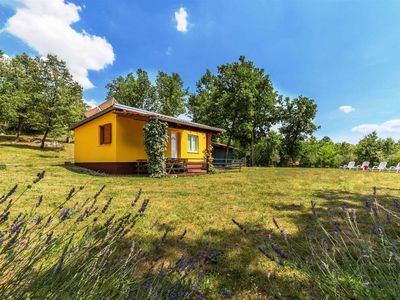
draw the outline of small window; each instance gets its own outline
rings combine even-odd
[[[198,153],[199,146],[198,148],[199,139],[198,136],[192,135],[188,135],[188,152],[197,153]]]
[[[101,145],[106,144],[111,144],[112,138],[112,128],[111,124],[106,124],[101,126],[100,127],[100,143]]]

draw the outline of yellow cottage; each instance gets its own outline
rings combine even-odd
[[[146,165],[147,157],[144,146],[143,127],[148,121],[150,117],[155,117],[168,124],[169,139],[166,152],[168,172],[179,173],[183,172],[194,173],[206,173],[204,166],[204,152],[211,143],[211,134],[223,133],[223,129],[217,128],[135,108],[119,104],[113,99],[109,99],[104,103],[86,113],[86,118],[73,126],[75,138],[74,157],[75,164],[82,167],[104,172],[118,174],[125,174],[146,173]]]

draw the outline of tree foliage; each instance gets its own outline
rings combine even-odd
[[[208,69],[196,85],[197,89],[196,94],[192,94],[189,99],[188,106],[194,121],[224,128],[226,131],[224,138],[227,144],[230,145],[235,142],[245,149],[250,148],[252,158],[254,158],[254,145],[263,137],[267,134],[271,126],[275,122],[274,107],[276,95],[268,75],[265,74],[263,69],[255,67],[254,63],[246,60],[242,55],[237,62],[229,63],[218,66],[218,72],[214,76]]]
[[[42,149],[49,133],[59,133],[66,132],[72,124],[83,118],[83,114],[86,108],[82,98],[82,89],[78,83],[74,81],[65,63],[57,58],[56,56],[50,55],[43,59],[38,57],[31,57],[24,53],[9,59],[2,58],[0,61],[0,89],[1,93],[0,98],[0,119],[5,127],[13,129],[17,132],[17,138],[24,127],[44,133],[41,144]]]
[[[152,117],[147,124],[143,127],[145,149],[148,157],[148,169],[151,176],[158,178],[166,176],[165,152],[167,148],[168,134],[168,126],[165,122],[161,122],[156,118]]]
[[[166,72],[159,71],[157,75],[155,84],[153,85],[150,80],[147,72],[141,69],[137,69],[136,76],[132,73],[127,74],[125,77],[121,76],[110,82],[106,87],[108,90],[108,97],[113,97],[117,99],[119,103],[171,116],[176,116],[185,113],[185,103],[188,92],[183,86],[183,82],[178,73],[173,73],[169,76]]]
[[[301,141],[305,140],[311,136],[319,127],[313,122],[317,112],[317,105],[313,100],[303,96],[300,96],[291,100],[290,98],[281,96],[279,99],[279,118],[281,125],[279,130],[283,137],[282,144],[282,150],[286,161],[288,165],[292,165],[296,163],[301,149]]]

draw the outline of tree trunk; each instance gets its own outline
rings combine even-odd
[[[253,127],[251,141],[251,166],[254,166],[254,142],[255,138],[254,125]]]
[[[49,129],[46,129],[46,130],[41,141],[41,145],[40,148],[43,149],[44,149],[46,139],[49,132]]]
[[[20,137],[23,125],[23,120],[24,119],[20,118],[18,120],[17,132],[16,137],[16,141],[18,141]]]

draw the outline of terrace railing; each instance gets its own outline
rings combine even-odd
[[[168,174],[198,173],[207,173],[211,167],[205,159],[201,158],[166,158],[166,170]],[[245,159],[213,159],[212,163],[212,167],[218,172],[242,171],[241,169],[246,163]],[[146,160],[140,160],[136,162],[136,169],[138,174],[148,173],[148,164]]]

